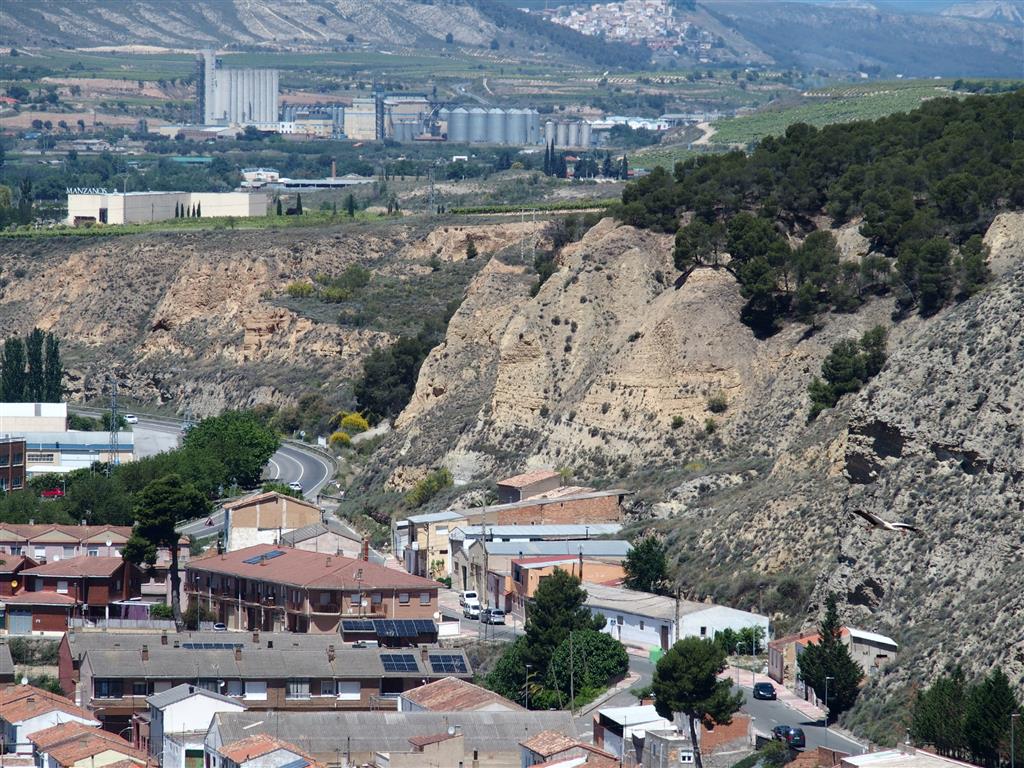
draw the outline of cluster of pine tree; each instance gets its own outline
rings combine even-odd
[[[974,292],[988,279],[985,250],[980,239],[999,210],[1024,205],[1024,145],[1013,140],[1024,117],[1023,90],[1008,95],[931,100],[909,114],[818,129],[802,124],[791,126],[782,137],[764,139],[749,155],[741,152],[704,156],[679,163],[671,174],[659,168],[627,187],[616,215],[627,224],[677,233],[676,262],[680,269],[702,264],[716,264],[720,251],[727,252],[747,300],[743,319],[762,334],[772,333],[786,315],[811,320],[822,310],[851,311],[867,293],[891,291],[896,297],[898,315],[915,309],[925,316]],[[860,219],[860,232],[869,239],[874,255],[857,263],[841,261],[824,234],[812,241],[816,216],[829,215],[836,226]],[[679,229],[683,212],[693,212],[690,223]],[[806,239],[802,248],[791,248],[790,238]]]
[[[1006,674],[998,667],[972,685],[967,684],[962,669],[958,667],[934,681],[930,687],[919,691],[913,707],[910,734],[918,746],[931,746],[940,754],[991,768],[1009,764],[1012,753],[1019,761],[1024,755],[1024,725],[1011,729],[1011,715],[1020,711],[1020,707]],[[1011,730],[1015,739],[1015,747],[1011,750]]]
[[[60,402],[63,398],[63,368],[60,355],[59,340],[51,333],[34,328],[25,338],[11,337],[3,343],[2,368],[0,372],[0,399],[5,402]]]
[[[180,203],[176,203],[175,210],[175,214],[174,218],[199,218],[202,216],[201,209],[201,203],[196,203],[190,208],[184,204]]]

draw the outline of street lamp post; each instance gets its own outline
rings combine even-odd
[[[832,676],[826,676],[825,680],[825,747],[828,752],[829,746],[829,722],[828,724],[830,709],[828,699],[828,685],[830,680],[834,681],[836,679]]]
[[[529,688],[530,676],[532,665],[526,663],[526,672],[525,695],[525,706],[526,710],[529,710]]]

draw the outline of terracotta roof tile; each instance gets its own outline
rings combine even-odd
[[[101,730],[97,729],[80,734],[77,738],[51,747],[48,751],[49,756],[60,766],[71,766],[81,760],[109,751],[114,751],[138,763],[145,765],[148,760],[146,753],[136,749],[127,741],[119,736]]]
[[[59,724],[27,735],[27,739],[34,743],[39,751],[46,751],[51,747],[71,739],[77,739],[81,734],[95,730],[99,726],[90,726],[75,722],[68,722]]]
[[[416,747],[421,749],[426,746],[433,744],[442,742],[454,737],[454,735],[445,732],[435,734],[414,736],[408,738],[409,743]]]
[[[13,573],[21,567],[33,567],[39,564],[30,558],[23,555],[2,555],[0,558],[0,573]]]
[[[5,687],[0,694],[0,717],[12,723],[22,721],[52,711],[60,711],[87,721],[96,722],[94,716],[89,712],[77,706],[69,699],[32,686],[23,685]]]
[[[270,753],[279,750],[286,750],[294,753],[307,760],[311,766],[318,767],[319,765],[312,757],[294,745],[266,734],[257,734],[220,747],[218,751],[222,756],[235,763],[241,764],[247,761]]]
[[[378,589],[437,589],[437,582],[370,562],[353,558],[261,544],[216,556],[193,560],[186,566],[187,570],[222,574],[305,587],[315,587],[327,589],[354,589],[360,586],[365,590]],[[282,554],[260,562],[248,563],[244,562],[276,550]],[[355,578],[361,570],[361,579]]]
[[[477,711],[497,705],[509,710],[521,711],[522,707],[514,702],[484,688],[454,677],[448,677],[420,686],[402,694],[404,698],[428,710],[437,712],[452,711]]]
[[[538,733],[521,743],[522,746],[541,756],[548,757],[565,751],[578,745],[577,740],[558,731],[546,730]]]
[[[23,592],[3,598],[4,602],[9,604],[24,605],[46,605],[73,606],[78,604],[78,601],[73,597],[69,595],[52,591],[40,591],[38,592]]]
[[[110,578],[125,562],[121,557],[99,557],[79,556],[42,565],[22,571],[23,576],[59,576],[97,578]]]

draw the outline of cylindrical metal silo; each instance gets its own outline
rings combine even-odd
[[[568,123],[564,121],[557,122],[555,142],[557,147],[564,147],[568,146]]]
[[[527,119],[528,115],[526,110],[516,108],[508,111],[506,114],[506,142],[510,145],[521,146],[529,143],[527,135]]]
[[[458,107],[450,111],[448,125],[448,141],[458,143],[468,143],[469,139],[469,113],[464,107]]]
[[[505,119],[505,113],[503,109],[493,108],[487,112],[487,143],[494,144],[503,144],[506,142]]]
[[[527,109],[527,140],[529,144],[538,144],[542,143],[544,137],[539,114],[536,110]]]
[[[580,144],[580,125],[578,121],[573,121],[568,123],[567,132],[567,137],[566,146],[573,147],[578,147]]]
[[[592,143],[592,124],[588,121],[582,121],[580,129],[580,145],[585,148],[591,147]]]
[[[487,124],[487,112],[480,107],[475,107],[469,110],[469,143],[484,143],[487,139],[486,122]]]
[[[556,127],[554,122],[549,120],[544,125],[544,144],[551,145],[556,139]]]

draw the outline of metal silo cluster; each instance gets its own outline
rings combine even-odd
[[[488,110],[478,107],[469,108],[458,106],[453,108],[440,110],[438,114],[439,119],[447,123],[448,142],[466,144],[484,144],[514,146],[526,146],[544,143],[544,130],[537,110],[516,108],[508,109],[493,108]]]
[[[553,144],[558,147],[588,148],[592,142],[592,125],[586,120],[547,120],[544,125],[544,141],[548,144]]]

